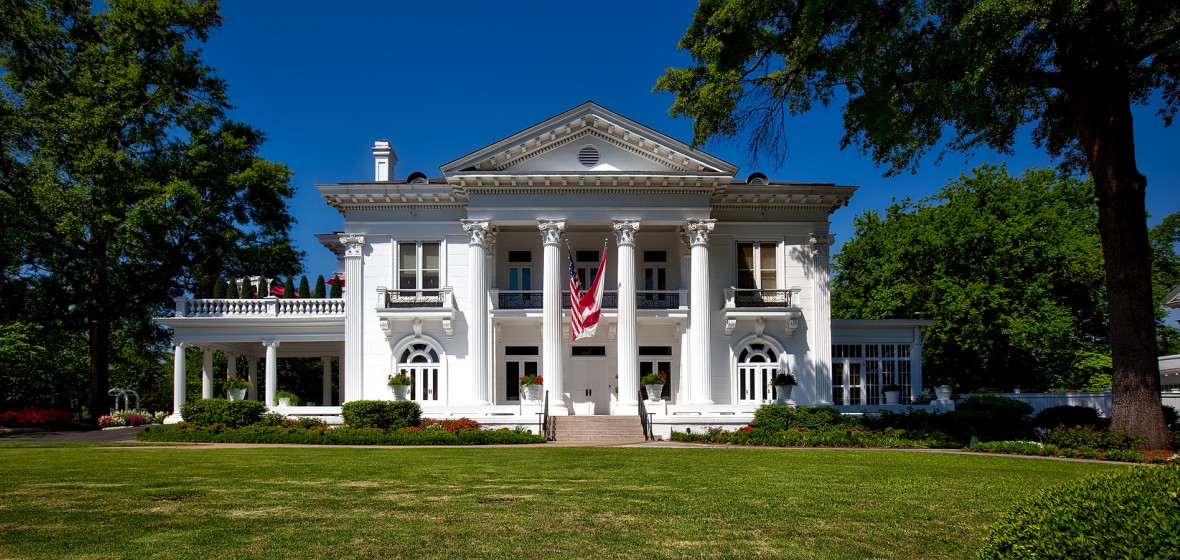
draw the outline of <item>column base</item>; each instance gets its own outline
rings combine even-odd
[[[613,416],[638,416],[638,403],[623,404],[621,403],[615,406],[611,413]]]
[[[170,425],[177,424],[183,421],[183,419],[179,413],[175,413],[169,415],[163,422],[164,425]]]

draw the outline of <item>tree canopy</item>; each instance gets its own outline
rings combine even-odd
[[[1171,444],[1159,404],[1159,382],[1155,356],[1155,317],[1144,193],[1147,182],[1136,166],[1131,105],[1159,100],[1161,118],[1170,125],[1180,102],[1180,4],[1174,2],[1109,0],[702,0],[680,46],[689,51],[694,62],[686,68],[669,68],[655,89],[677,94],[669,113],[693,118],[695,144],[717,136],[748,135],[753,151],[781,157],[786,153],[785,127],[789,117],[823,104],[842,103],[845,128],[844,144],[867,152],[890,173],[915,168],[920,157],[935,149],[967,151],[983,147],[1009,153],[1021,125],[1033,124],[1033,141],[1061,160],[1066,169],[1085,169],[1092,176],[1105,268],[1113,367],[1113,425],[1145,436],[1148,448],[1165,448]]]
[[[113,330],[132,323],[150,325],[150,316],[166,309],[174,297],[210,284],[223,274],[239,276],[262,269],[268,273],[298,273],[300,254],[290,245],[287,201],[293,193],[289,168],[257,157],[265,135],[247,125],[229,119],[226,86],[200,58],[198,46],[221,21],[216,0],[111,0],[101,9],[81,0],[27,0],[0,3],[0,143],[0,210],[4,215],[0,260],[5,272],[3,291],[13,289],[0,318],[7,323],[19,320],[52,328],[85,339],[91,410],[105,412]]]
[[[835,318],[895,319],[920,317],[934,320],[924,348],[924,377],[939,382],[955,382],[962,391],[982,388],[1038,390],[1101,390],[1110,386],[1109,332],[1101,249],[1090,183],[1040,168],[1014,178],[1003,167],[985,166],[947,185],[926,200],[896,202],[882,213],[867,211],[854,219],[855,232],[834,258],[832,313]],[[1174,271],[1156,275],[1156,291],[1166,293],[1175,282],[1180,263],[1169,241],[1160,241],[1165,250],[1156,252],[1157,270]],[[1165,223],[1180,223],[1180,213],[1165,218]],[[1160,227],[1152,235],[1167,238]],[[1175,330],[1161,325],[1161,334]]]

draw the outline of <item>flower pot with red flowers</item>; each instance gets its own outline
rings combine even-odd
[[[541,400],[543,389],[543,377],[540,375],[527,375],[519,379],[521,400],[537,402]]]
[[[668,376],[666,372],[660,371],[655,373],[649,374],[642,377],[641,383],[645,388],[650,402],[661,402],[663,389],[668,380]]]
[[[227,400],[244,400],[246,391],[250,388],[251,384],[245,380],[239,377],[228,378],[223,387],[226,390]]]
[[[394,401],[410,401],[412,380],[408,374],[408,371],[403,369],[399,374],[395,375],[392,374],[388,376],[388,385],[393,394]]]

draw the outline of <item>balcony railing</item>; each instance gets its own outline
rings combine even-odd
[[[451,306],[452,288],[447,286],[437,289],[428,290],[412,289],[388,289],[378,288],[385,309],[404,309],[441,308]]]
[[[543,291],[497,290],[492,289],[492,299],[497,309],[543,309]],[[686,297],[686,291],[638,291],[636,298],[636,309],[678,309]],[[602,308],[607,309],[618,309],[618,293],[614,291],[604,292]],[[562,291],[562,309],[570,309],[570,295],[568,291]]]
[[[342,316],[344,312],[344,300],[339,298],[308,298],[282,299],[273,296],[257,299],[227,299],[189,298],[179,297],[174,299],[176,306],[175,317],[239,317],[262,316]]]
[[[792,306],[792,289],[745,289],[727,288],[725,291],[727,308],[759,307],[764,308],[787,308]]]

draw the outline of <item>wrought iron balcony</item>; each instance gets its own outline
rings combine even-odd
[[[726,292],[727,308],[755,307],[766,308],[791,308],[793,289],[747,289],[727,288]]]
[[[431,290],[407,289],[379,289],[383,294],[382,299],[385,309],[405,309],[438,308],[451,306],[452,288],[448,286]]]

